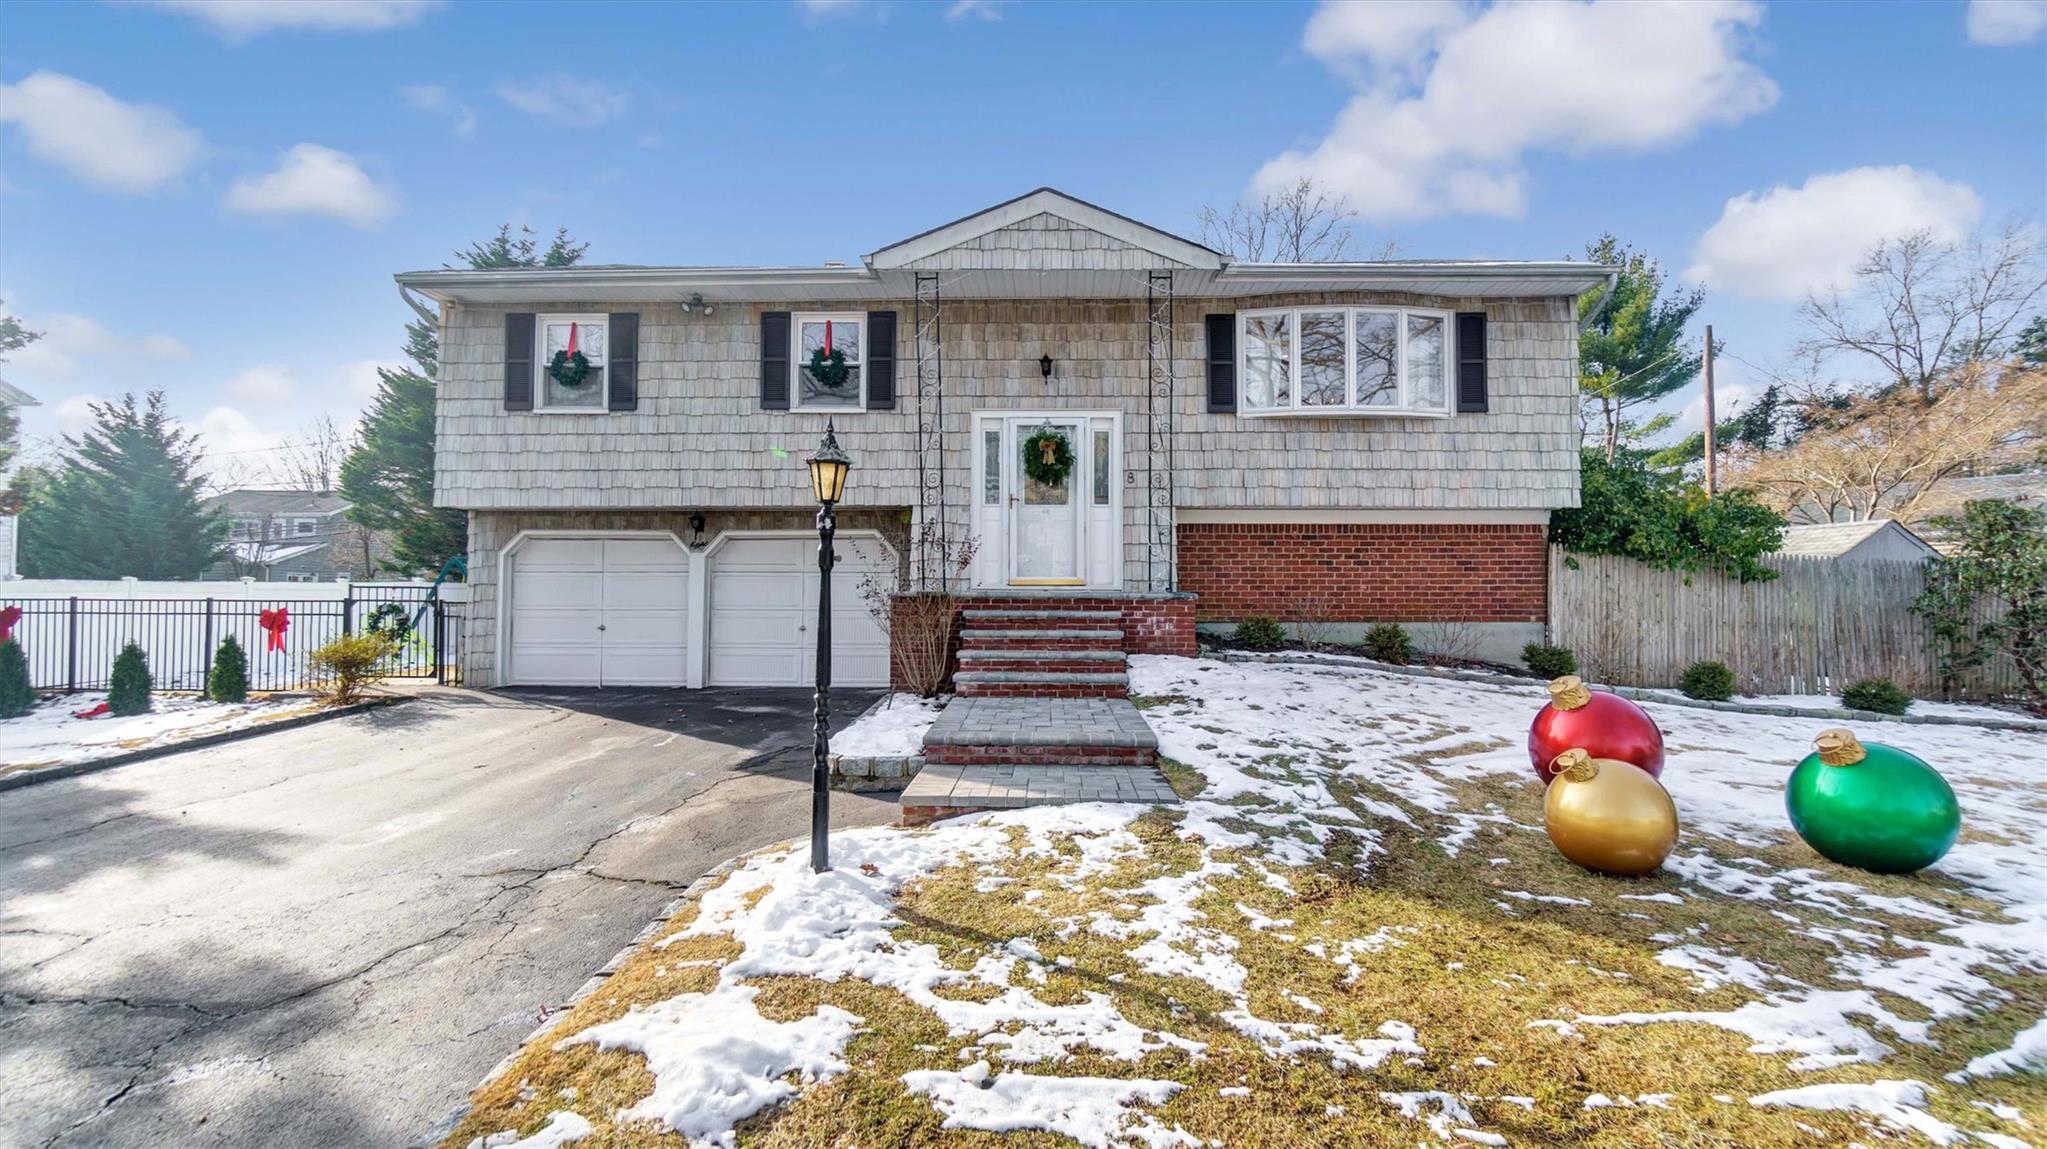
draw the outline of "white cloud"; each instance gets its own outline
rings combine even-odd
[[[93,405],[104,402],[98,395],[87,393],[68,397],[51,408],[55,428],[60,434],[78,435],[94,424]]]
[[[1638,151],[1677,144],[1710,125],[1736,122],[1773,106],[1779,89],[1744,53],[1762,10],[1746,0],[1705,0],[1677,5],[1595,0],[1589,3],[1505,2],[1475,13],[1453,5],[1412,5],[1388,9],[1384,27],[1370,26],[1382,10],[1352,11],[1329,2],[1308,23],[1303,47],[1354,79],[1360,88],[1316,147],[1288,150],[1264,165],[1253,184],[1266,191],[1309,177],[1342,196],[1366,219],[1385,220],[1462,213],[1520,216],[1526,204],[1525,154],[1536,149],[1578,155],[1607,151]]]
[[[473,134],[478,120],[472,108],[456,99],[446,86],[435,84],[405,85],[400,91],[408,104],[414,108],[448,118],[452,131],[458,136],[467,137]]]
[[[119,336],[97,320],[80,314],[58,313],[41,316],[22,316],[22,322],[31,330],[41,332],[39,339],[11,353],[5,370],[16,382],[65,380],[76,377],[89,364],[103,368],[130,368],[140,363],[173,361],[188,358],[191,352],[175,337],[158,333],[138,339]]]
[[[246,370],[226,382],[225,391],[230,397],[242,402],[254,404],[279,404],[288,402],[297,395],[298,384],[285,367],[274,365],[260,365]]]
[[[230,209],[259,214],[307,214],[328,216],[365,228],[376,226],[396,210],[396,198],[390,189],[373,181],[349,155],[323,146],[301,143],[286,151],[277,170],[258,177],[245,177],[233,183],[225,202]]]
[[[1946,242],[1960,239],[1977,223],[1983,209],[1980,199],[1971,187],[1902,165],[1860,168],[1811,176],[1798,188],[1779,185],[1763,193],[1745,193],[1727,201],[1720,216],[1696,242],[1685,278],[1757,298],[1794,301],[1848,280],[1860,259],[1878,242],[1927,229]]]
[[[600,83],[560,74],[529,81],[502,83],[495,90],[497,95],[515,107],[534,116],[573,126],[593,126],[622,115],[630,102],[626,94]]]
[[[430,9],[438,6],[438,0],[147,0],[155,6],[185,13],[204,20],[225,38],[238,41],[277,30],[338,31],[378,31],[414,23]]]
[[[1995,46],[2010,46],[2023,44],[2041,35],[2043,29],[2047,29],[2047,0],[1970,0],[1967,10],[1966,23],[1969,39],[1976,44]]]
[[[404,366],[395,362],[372,360],[361,360],[344,364],[337,373],[342,389],[349,398],[365,405],[375,398],[380,384],[379,369],[400,370]]]
[[[999,21],[1002,17],[1002,10],[1007,0],[954,0],[946,9],[945,18],[949,21],[957,22],[970,18],[975,18],[985,22]]]
[[[835,16],[854,12],[863,6],[863,0],[797,0],[798,6],[807,16],[814,17]]]
[[[131,194],[149,192],[177,178],[200,156],[201,134],[185,126],[172,111],[150,105],[124,103],[92,84],[58,73],[38,70],[14,85],[0,84],[0,121],[20,125],[31,154],[97,186]]]

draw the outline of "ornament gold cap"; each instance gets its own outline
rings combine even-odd
[[[1831,766],[1844,766],[1858,764],[1867,758],[1867,751],[1851,731],[1843,728],[1826,730],[1815,738],[1814,744],[1822,763]]]
[[[1590,781],[1599,774],[1598,762],[1583,748],[1570,748],[1557,755],[1552,761],[1551,765],[1554,777],[1567,779],[1574,782]]]
[[[1566,675],[1553,679],[1548,683],[1547,688],[1552,697],[1552,703],[1558,710],[1575,710],[1589,703],[1592,694],[1578,675]]]

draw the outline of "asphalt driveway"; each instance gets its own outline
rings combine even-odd
[[[807,832],[809,694],[791,690],[434,693],[403,706],[0,794],[0,1146],[408,1146],[461,1102],[478,1078],[636,933],[677,889],[730,855]],[[834,794],[836,825],[874,824],[894,817],[893,797]],[[845,690],[836,709],[842,722],[876,695]]]

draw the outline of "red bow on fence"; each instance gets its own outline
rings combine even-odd
[[[274,610],[264,610],[259,613],[259,625],[267,632],[266,651],[285,651],[284,635],[290,625],[289,609],[281,607]]]
[[[17,605],[10,605],[0,610],[0,643],[11,639],[13,630],[22,618],[24,613],[22,608]]]

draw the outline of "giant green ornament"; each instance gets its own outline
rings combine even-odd
[[[1883,744],[1862,744],[1846,729],[1824,731],[1815,741],[1816,752],[1799,763],[1787,780],[1785,794],[1789,819],[1802,838],[1819,853],[1836,862],[1878,873],[1910,873],[1936,862],[1951,848],[1960,833],[1961,815],[1954,791],[1936,770],[1912,754]]]

